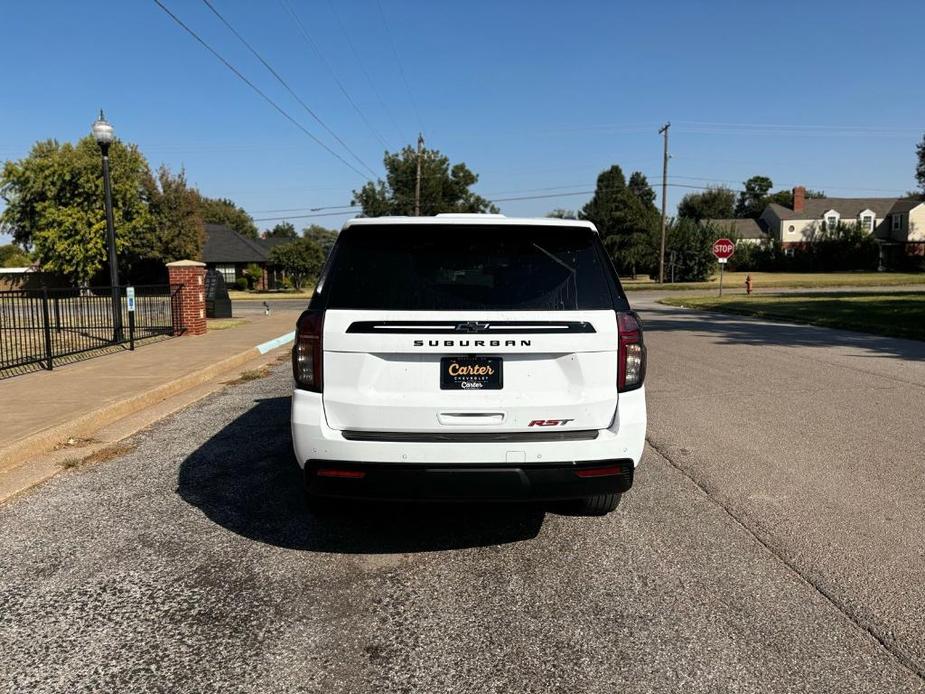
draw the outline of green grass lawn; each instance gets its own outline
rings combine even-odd
[[[877,294],[838,293],[736,296],[730,297],[665,297],[660,303],[676,306],[754,316],[763,318],[854,330],[888,336],[925,340],[925,292],[915,293],[896,292]]]
[[[241,319],[228,318],[230,319],[207,319],[207,327],[209,331],[231,329],[242,325],[246,325],[249,321]]]
[[[310,299],[313,293],[313,288],[298,290],[288,290],[277,292],[257,292],[241,291],[233,289],[229,289],[229,298],[233,301],[266,301],[304,299]]]
[[[866,272],[816,273],[726,272],[723,283],[725,288],[734,289],[743,289],[746,275],[751,274],[754,289],[783,288],[868,287],[897,286],[925,284],[925,273],[888,273]],[[620,278],[625,290],[673,290],[716,289],[719,283],[719,274],[705,282],[678,283],[661,285],[649,279],[635,280]]]

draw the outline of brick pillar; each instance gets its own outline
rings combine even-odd
[[[175,329],[182,335],[201,335],[206,333],[205,301],[204,288],[205,263],[189,260],[182,260],[167,264],[170,286],[183,285],[179,290],[179,306]]]

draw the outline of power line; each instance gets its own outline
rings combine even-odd
[[[911,132],[917,134],[920,129],[911,127],[884,126],[874,125],[846,125],[784,124],[762,123],[742,123],[699,121],[676,121],[684,124],[697,126],[743,128],[773,129],[780,130],[824,130],[847,131],[851,130],[862,131],[878,131]]]
[[[532,189],[527,190],[546,191],[563,191],[526,195],[516,195],[505,197],[497,197],[491,193],[481,194],[492,202],[509,202],[531,200],[551,199],[587,195],[592,195],[597,192],[608,192],[626,188],[604,188],[599,190],[595,188],[589,188],[587,183],[571,185]],[[346,210],[359,209],[361,205],[351,205],[335,206],[330,206],[287,208],[268,210],[263,210],[259,212],[297,212],[301,211],[314,212],[322,210]],[[712,189],[712,185],[696,185],[685,183],[676,183],[668,181],[667,187],[701,191]],[[857,188],[843,188],[827,186],[820,186],[817,183],[816,187],[832,190],[843,190],[893,192],[895,197],[901,197],[900,193],[883,189]],[[733,193],[743,193],[745,189],[728,187],[726,189]],[[275,217],[257,221],[272,221],[290,218],[288,217]],[[565,189],[582,187],[582,190],[567,190]],[[694,178],[676,176],[673,178]]]
[[[414,98],[407,79],[394,39],[391,29],[382,5],[381,0],[376,0],[379,11],[382,18],[383,22],[400,74],[403,83],[421,132],[425,130]]]
[[[284,208],[270,209],[254,210],[255,213],[269,213],[292,212],[314,212],[326,210],[350,210],[359,207],[359,205],[334,205],[330,206],[307,207],[293,208]]]
[[[347,91],[333,67],[325,57],[323,53],[313,39],[298,16],[286,0],[280,0],[280,3],[294,20],[303,38],[311,47],[315,53],[328,70],[342,93],[347,100],[373,134],[386,149],[389,149],[388,145]]]
[[[346,212],[332,212],[312,214],[296,215],[280,217],[253,218],[253,222],[283,221],[286,220],[314,218],[336,216],[342,216],[350,214],[350,210]]]
[[[383,111],[386,115],[396,132],[401,138],[401,131],[392,113],[385,102],[368,71],[355,46],[334,4],[328,0],[328,6],[329,10],[335,18],[347,44],[354,56],[359,67]]]
[[[627,188],[590,188],[584,190],[531,195],[503,197],[491,197],[489,201],[493,203],[502,202],[512,202],[532,200],[550,199],[588,195],[593,195],[598,192],[610,192],[616,190],[624,190]],[[345,210],[340,212],[332,212],[317,214],[291,215],[278,217],[255,218],[254,221],[278,221],[282,220],[344,215],[349,214],[351,210],[361,209],[361,205],[346,205],[344,206],[332,206],[312,208],[286,208],[296,211],[303,210],[321,210],[334,209]],[[709,186],[667,182],[667,188],[679,188],[691,190],[709,190]],[[747,192],[742,189],[727,188],[734,193],[740,193]]]
[[[177,24],[187,32],[225,66],[274,108],[278,112],[317,144],[367,181],[369,177],[350,163],[313,134],[238,70],[194,31],[184,23],[159,0],[152,0],[159,7]]]
[[[231,24],[214,6],[210,0],[201,0],[238,39],[264,66],[314,120],[338,142],[359,164],[365,168],[375,177],[375,171],[370,167],[308,106],[279,74],[262,56]]]
[[[597,192],[609,192],[618,188],[605,188],[599,189],[591,189],[561,193],[551,193],[547,194],[492,198],[490,202],[508,202],[530,200],[548,199],[584,195],[592,195]],[[318,210],[331,209],[340,209],[346,211],[315,214],[292,215],[260,218],[255,218],[254,222],[273,221],[343,215],[349,214],[351,210],[360,209],[361,205],[351,205],[349,206],[336,206],[313,208],[290,208],[295,210],[298,209]],[[701,190],[706,187],[683,184],[667,183],[668,187],[678,187]]]

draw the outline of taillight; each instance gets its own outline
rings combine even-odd
[[[323,349],[322,342],[324,311],[308,310],[303,312],[298,320],[292,360],[294,378],[299,388],[322,393],[323,385],[322,375],[323,363]]]
[[[643,339],[643,331],[637,315],[633,312],[617,312],[618,338],[619,342],[618,359],[618,392],[624,392],[634,390],[642,386],[644,382],[646,369],[646,351]]]

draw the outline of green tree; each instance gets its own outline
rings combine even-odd
[[[625,209],[630,198],[627,191],[625,177],[620,165],[614,165],[600,173],[597,178],[595,191],[591,199],[580,211],[581,218],[593,222],[603,238],[618,233],[625,223]]]
[[[546,218],[571,219],[578,219],[578,213],[572,210],[565,209],[561,208],[557,208],[546,214]]]
[[[223,224],[246,237],[253,239],[258,238],[258,229],[252,217],[243,209],[227,198],[211,198],[201,195],[200,206],[200,214],[205,223]]]
[[[425,216],[454,212],[463,213],[498,212],[498,208],[489,201],[469,189],[478,182],[478,176],[463,163],[451,165],[448,158],[437,150],[424,148],[421,157],[421,196],[420,213]],[[387,151],[383,160],[387,179],[367,182],[359,191],[354,190],[352,204],[360,204],[366,216],[414,215],[417,172],[417,151],[409,145],[394,154]]]
[[[704,192],[685,194],[678,206],[678,216],[697,221],[708,219],[726,219],[733,218],[736,200],[735,192],[723,186],[709,187]]]
[[[793,197],[792,190],[780,190],[769,195],[765,198],[762,210],[768,203],[775,203],[792,209],[793,205]],[[806,189],[804,199],[823,198],[827,197],[824,192]]]
[[[302,230],[302,236],[315,242],[321,248],[324,258],[327,258],[337,239],[338,232],[316,224],[312,224]]]
[[[0,267],[8,268],[13,267],[26,267],[31,266],[32,262],[28,254],[19,247],[14,244],[5,244],[0,246]]]
[[[744,182],[744,189],[740,192],[735,208],[735,218],[758,218],[766,207],[768,193],[773,186],[772,180],[767,176],[753,176]]]
[[[592,198],[581,210],[580,217],[593,222],[600,233],[605,246],[619,272],[636,276],[638,269],[648,269],[652,262],[648,236],[658,224],[659,215],[654,205],[654,196],[644,177],[636,171],[631,177],[635,188],[628,187],[621,168],[616,164],[598,175],[595,192]]]
[[[274,247],[270,253],[269,260],[271,264],[281,268],[292,281],[294,288],[299,289],[307,279],[317,277],[324,262],[324,256],[319,245],[309,238],[302,238]]]
[[[298,236],[294,225],[288,221],[284,221],[276,224],[272,229],[266,231],[265,236],[267,238],[279,238],[296,239]]]
[[[631,175],[627,185],[630,191],[646,205],[650,205],[654,206],[656,196],[655,192],[650,185],[645,175],[639,171],[635,171]]]
[[[166,166],[161,166],[158,170],[156,177],[152,176],[145,183],[146,193],[153,224],[133,239],[132,243],[135,257],[166,262],[186,259],[198,260],[201,256],[204,239],[204,228],[199,206],[200,196],[196,189],[188,185],[183,168],[174,176]]]
[[[688,218],[671,219],[666,228],[666,274],[670,279],[672,258],[674,267],[674,280],[682,282],[707,280],[715,268],[716,262],[711,250],[713,241],[721,235],[720,231],[711,225]],[[650,234],[650,244],[653,249],[660,248],[660,232]]]
[[[925,195],[925,136],[924,134],[922,140],[916,147],[917,161],[915,177],[921,189],[922,194]]]
[[[46,270],[62,273],[78,284],[86,284],[106,263],[106,224],[103,201],[103,185],[99,149],[92,136],[86,136],[75,145],[49,140],[36,143],[27,157],[19,161],[7,161],[0,175],[0,195],[7,205],[0,217],[0,231],[11,234],[17,243],[32,250],[34,259]],[[151,229],[152,221],[146,198],[146,184],[151,176],[147,161],[135,146],[116,140],[109,151],[112,180],[112,192],[116,250],[121,262],[139,251],[133,240]]]

